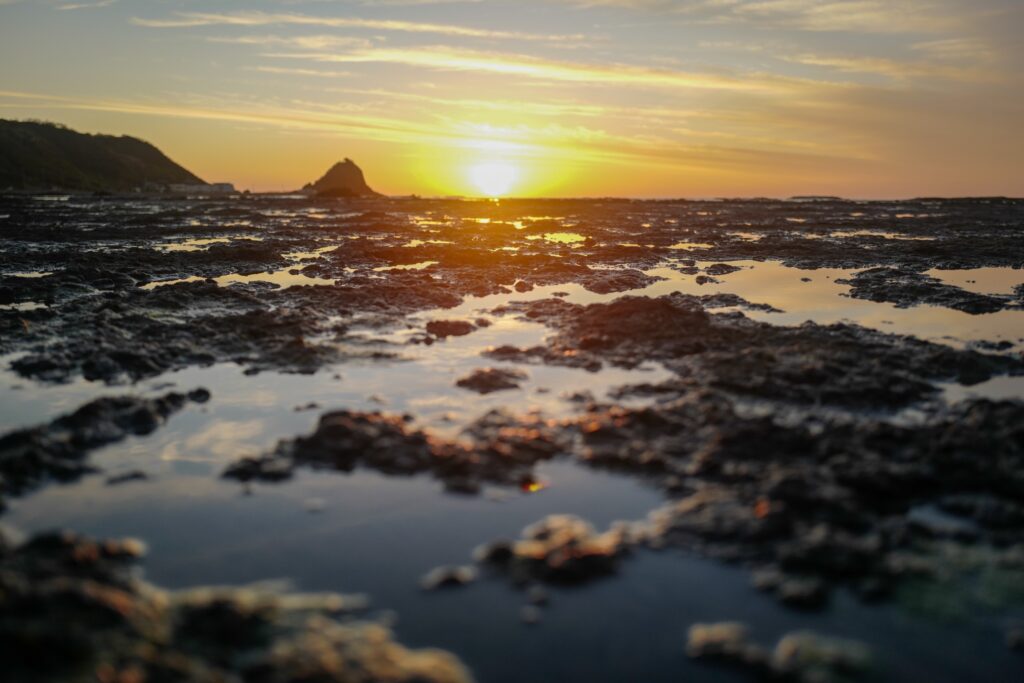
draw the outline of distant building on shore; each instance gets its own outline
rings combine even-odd
[[[176,183],[167,185],[167,192],[175,194],[229,194],[237,192],[234,185],[230,183]]]

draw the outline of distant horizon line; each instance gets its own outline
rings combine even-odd
[[[504,201],[613,201],[666,202],[678,201],[693,202],[745,202],[766,201],[808,203],[836,201],[845,202],[870,202],[874,203],[971,201],[978,202],[1001,201],[1024,202],[1024,196],[992,195],[953,195],[949,196],[927,195],[888,198],[868,197],[849,197],[838,195],[803,195],[777,196],[761,195],[739,196],[627,196],[605,195],[555,196],[514,196],[492,197],[469,195],[422,195],[417,193],[401,194],[391,194],[379,193],[379,197],[319,197],[302,193],[300,188],[293,190],[238,190],[215,198],[222,198],[234,196],[302,196],[312,199],[340,199],[346,201],[372,201],[376,199],[440,200],[497,203]],[[0,188],[0,196],[42,196],[65,195],[96,198],[145,195],[155,197],[177,195],[166,192],[109,192],[54,188],[49,190],[20,190]],[[224,184],[225,180],[217,183],[204,183],[208,185]]]

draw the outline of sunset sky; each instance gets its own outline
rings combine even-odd
[[[349,156],[362,166],[372,187],[388,194],[480,194],[480,168],[511,172],[509,192],[516,195],[682,197],[819,194],[885,198],[923,195],[1024,194],[1024,3],[1019,0],[411,0],[284,0],[242,3],[228,0],[0,0],[0,117],[53,119],[83,131],[134,135],[144,138],[208,181],[227,181],[252,190],[294,189],[322,174],[331,163]]]

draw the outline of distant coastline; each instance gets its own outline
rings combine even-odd
[[[362,170],[348,157],[334,165],[319,179],[295,190],[261,192],[239,191],[231,182],[208,182],[169,158],[164,152],[150,143],[134,137],[82,133],[55,122],[28,120],[21,121],[0,119],[0,194],[27,195],[71,194],[76,196],[145,195],[168,197],[285,196],[292,195],[323,199],[384,198],[367,184]],[[529,201],[557,201],[730,202],[768,202],[819,203],[864,201],[903,202],[1015,203],[1024,201],[1024,197],[990,196],[939,197],[929,196],[886,199],[840,197],[831,195],[797,195],[789,197],[662,197],[640,198],[608,196],[598,197],[505,197],[502,202]],[[425,197],[409,195],[393,199],[491,201],[477,197],[461,196]]]

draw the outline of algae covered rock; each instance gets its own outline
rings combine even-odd
[[[271,585],[242,588],[203,588],[171,593],[138,578],[136,564],[144,548],[137,540],[98,541],[68,533],[39,535],[16,547],[0,543],[0,663],[6,679],[25,683],[50,682],[196,681],[202,683],[282,683],[296,680],[345,683],[469,683],[473,678],[454,656],[436,649],[410,650],[395,642],[383,625],[355,619],[367,607],[364,597],[333,594],[299,594]]]

